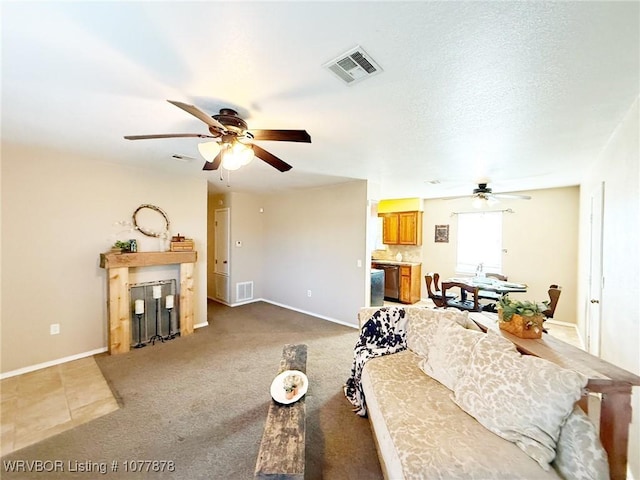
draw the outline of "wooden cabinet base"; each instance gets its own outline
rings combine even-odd
[[[401,303],[412,304],[419,302],[421,298],[421,264],[415,265],[404,265],[400,266],[400,278],[399,299]]]

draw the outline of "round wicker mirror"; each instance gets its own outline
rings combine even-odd
[[[134,228],[136,229],[146,236],[157,237],[166,236],[168,233],[170,223],[166,213],[160,208],[156,206],[148,204],[142,204],[133,213],[133,220]]]

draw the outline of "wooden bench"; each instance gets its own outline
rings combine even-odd
[[[484,330],[491,329],[513,342],[521,353],[544,358],[561,366],[584,374],[588,378],[587,391],[601,394],[599,431],[601,442],[608,455],[611,480],[626,480],[629,431],[631,420],[631,403],[632,387],[640,385],[640,377],[553,337],[544,333],[541,339],[523,339],[499,329],[496,314],[484,312],[468,315]],[[585,398],[580,403],[581,408],[588,413],[588,403]]]
[[[300,480],[304,479],[305,459],[305,433],[306,415],[305,396],[290,405],[283,405],[271,400],[256,464],[254,478],[257,479]],[[284,346],[278,374],[286,370],[298,370],[306,374],[307,346],[303,344],[297,345],[288,344]]]

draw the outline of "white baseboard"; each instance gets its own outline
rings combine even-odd
[[[357,329],[359,329],[358,325],[345,322],[329,317],[325,316],[312,312],[296,308],[288,305],[273,301],[263,298],[255,298],[247,301],[230,304],[226,302],[222,301],[218,299],[212,298],[212,300],[230,307],[235,307],[253,303],[258,302],[263,302],[268,303],[284,308],[328,321],[345,326]]]
[[[353,324],[341,321],[336,319],[300,309],[287,305],[265,299],[259,299],[262,301],[294,311],[325,320],[338,324],[356,329],[360,329],[357,324]]]
[[[108,351],[108,347],[103,347],[98,349],[69,356],[46,362],[25,367],[4,373],[0,373],[0,380],[50,367],[72,361],[87,357],[106,352]],[[205,327],[209,325],[207,321],[194,325],[194,329]]]
[[[560,321],[552,319],[548,319],[547,318],[546,323],[550,324],[554,324],[567,327],[572,327],[577,329],[577,325],[574,323]]]
[[[3,379],[23,374],[57,365],[68,362],[91,356],[108,351],[107,346],[102,348],[96,349],[91,351],[73,355],[54,360],[18,369],[0,374],[0,379]]]

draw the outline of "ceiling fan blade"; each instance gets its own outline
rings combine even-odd
[[[225,126],[203,111],[197,107],[193,105],[186,104],[182,102],[167,100],[170,103],[180,108],[194,116],[202,121],[211,127],[222,132],[228,132]]]
[[[203,170],[217,170],[219,167],[221,163],[222,157],[222,152],[221,152],[214,158],[213,162],[205,162],[204,167],[203,165]]]
[[[311,138],[306,130],[250,130],[249,131],[255,140],[283,141],[300,142],[311,143]]]
[[[190,133],[186,133],[182,134],[176,133],[178,134],[162,134],[140,135],[132,135],[124,136],[125,139],[132,140],[149,139],[172,138],[184,138],[188,137],[205,138],[215,138],[214,136],[210,135]]]
[[[533,197],[527,195],[513,194],[505,194],[495,193],[497,194],[492,194],[490,195],[496,198],[513,199],[522,199],[529,200]]]
[[[465,198],[473,198],[476,196],[474,195],[461,195],[463,196],[445,197],[441,199],[443,200],[447,200],[447,201],[451,200],[455,200]]]
[[[270,153],[258,146],[254,144],[253,147],[254,154],[259,158],[280,171],[283,172],[290,170],[292,166]]]

